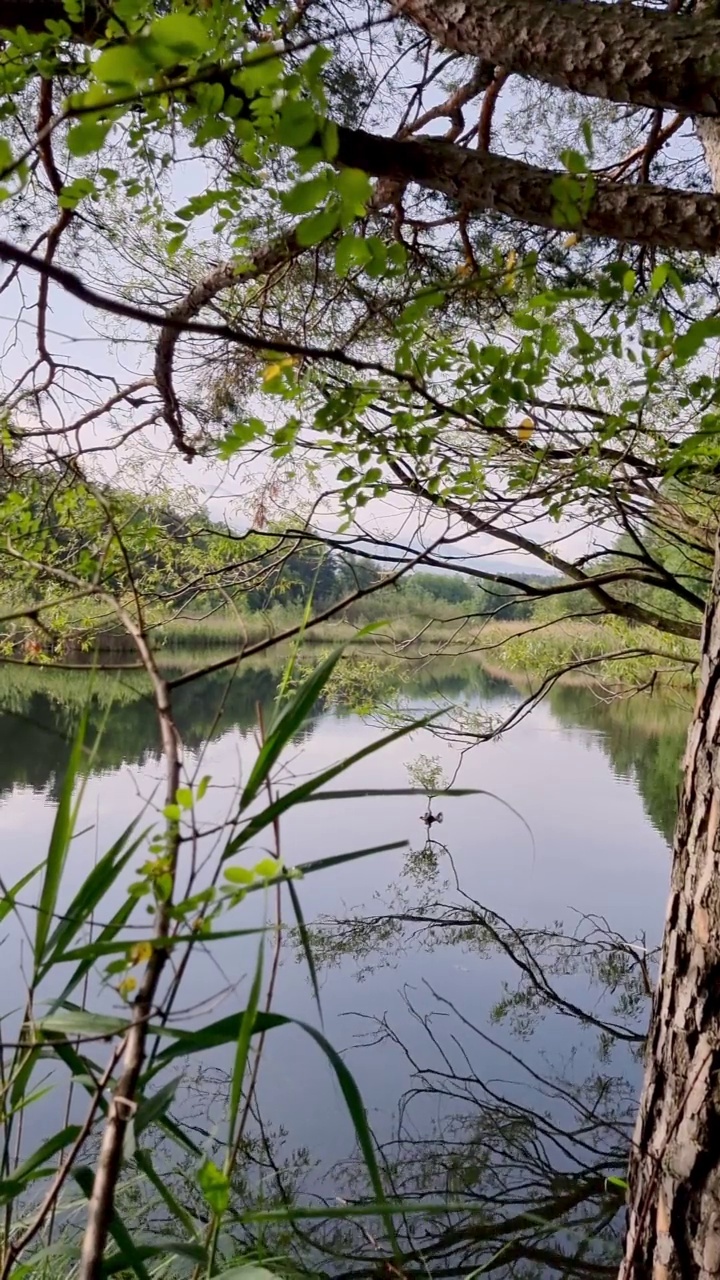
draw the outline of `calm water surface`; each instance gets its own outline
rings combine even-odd
[[[305,918],[313,931],[326,1036],[344,1055],[362,1091],[390,1184],[398,1194],[436,1200],[463,1194],[498,1220],[578,1186],[577,1179],[621,1175],[639,1077],[639,1041],[647,1014],[646,986],[661,928],[668,881],[668,855],[687,712],[670,699],[605,702],[587,687],[560,687],[504,738],[465,753],[457,782],[490,794],[440,801],[445,821],[425,840],[423,797],[387,797],[319,802],[294,810],[281,823],[282,854],[288,864],[404,839],[408,848],[355,862],[306,879],[299,888]],[[269,1034],[260,1073],[248,1152],[249,1194],[274,1204],[284,1195],[319,1204],[365,1194],[352,1129],[337,1083],[316,1045],[297,1027]],[[74,682],[22,672],[4,692],[0,722],[0,868],[7,884],[44,857],[79,702]],[[68,870],[65,901],[142,804],[163,793],[152,707],[123,685],[104,728]],[[184,691],[177,707],[188,769],[211,775],[201,817],[210,825],[225,819],[254,756],[257,704],[270,708],[278,671],[261,665],[228,682],[216,679]],[[243,1008],[255,955],[253,939],[223,942],[190,965],[180,1004],[197,1026]],[[378,738],[381,728],[340,710],[319,712],[296,741],[277,780],[281,790]],[[477,669],[446,663],[427,670],[407,692],[414,706],[427,708],[450,696],[472,709],[503,716],[522,699],[516,688]],[[206,1151],[221,1134],[231,1053],[221,1049],[185,1065],[177,1105]],[[408,766],[422,754],[436,756],[449,776],[461,759],[456,746],[423,730],[360,762],[335,784],[354,789],[408,787]],[[405,1223],[406,1246],[446,1262],[437,1274],[465,1274],[508,1246],[503,1235],[458,1243],[444,1239],[448,1224],[432,1215]],[[283,940],[274,1009],[319,1025],[307,969],[290,934]],[[574,1229],[595,1236],[588,1265],[611,1268],[616,1229],[614,1209],[597,1201],[574,1212],[551,1248],[569,1251]],[[355,1227],[341,1244],[353,1275],[372,1269],[379,1244]],[[12,925],[2,948],[7,972],[19,980],[4,1004],[8,1012],[20,1003],[24,939]],[[556,1275],[545,1230],[537,1226],[518,1275]],[[34,1111],[30,1132],[38,1139],[56,1119],[57,1103],[50,1094]],[[116,993],[94,976],[90,1004],[106,1012],[121,1007]],[[239,907],[235,925],[261,923],[261,894]],[[510,1252],[492,1265],[516,1275]],[[96,729],[106,715],[100,699],[91,716]],[[315,1245],[338,1242],[318,1227]],[[270,840],[265,832],[254,850],[259,856]],[[208,740],[221,700],[224,712]]]

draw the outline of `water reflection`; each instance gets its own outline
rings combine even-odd
[[[555,684],[547,698],[555,719],[567,728],[593,729],[617,776],[632,778],[641,795],[649,818],[660,833],[670,842],[675,821],[680,767],[690,709],[682,700],[660,694],[629,699],[602,697],[592,686]],[[14,748],[0,754],[0,798],[15,786],[46,790],[56,799],[79,714],[88,697],[88,678],[82,673],[48,672],[30,668],[0,669],[0,739]],[[257,725],[258,706],[267,712],[276,694],[279,668],[276,661],[256,662],[181,687],[174,696],[175,713],[183,742],[190,751],[233,727],[245,735]],[[159,757],[156,718],[143,678],[129,673],[118,677],[95,676],[89,723],[92,738],[100,734],[94,763],[97,772],[138,765]],[[512,683],[487,672],[474,660],[436,660],[402,672],[405,697],[442,703],[483,701],[490,704],[509,698],[520,701],[522,695]],[[302,736],[311,736],[318,716],[306,723]]]
[[[642,797],[649,818],[664,837],[671,842],[676,817],[681,764],[690,712],[688,702],[671,695],[633,698],[602,698],[591,687],[558,685],[551,690],[549,701],[554,716],[564,725],[594,729],[617,774],[634,780]]]
[[[643,928],[659,929],[665,875],[661,843],[640,811],[637,792],[652,825],[666,837],[671,827],[686,711],[658,698],[605,703],[586,687],[555,686],[547,703],[503,743],[473,758],[474,782],[507,797],[531,821],[540,853],[533,866],[525,830],[502,808],[497,821],[483,805],[445,804],[444,841],[423,838],[421,802],[379,802],[380,816],[330,802],[292,817],[289,861],[413,834],[415,847],[395,864],[351,864],[334,877],[303,886],[328,1035],[357,1076],[375,1134],[387,1188],[409,1207],[399,1219],[397,1259],[381,1219],[347,1217],[343,1205],[367,1203],[371,1193],[346,1115],[325,1063],[297,1037],[269,1036],[248,1118],[235,1194],[238,1218],[220,1243],[221,1258],[232,1259],[239,1246],[273,1258],[280,1273],[364,1277],[466,1276],[480,1268],[504,1277],[609,1276],[615,1272],[621,1222],[622,1179],[631,1132],[655,952]],[[27,789],[56,795],[87,680],[21,669],[0,690],[2,740],[13,747],[0,755],[0,793],[10,810]],[[219,787],[237,785],[236,737],[245,740],[276,693],[278,668],[260,663],[183,688],[177,697],[177,720],[189,752],[214,736],[213,780]],[[208,1216],[195,1182],[199,1156],[220,1152],[232,1055],[219,1053],[186,1063],[174,1108],[199,1150],[181,1151],[153,1128],[144,1137],[181,1204],[202,1225]],[[118,786],[102,776],[129,765],[137,776],[158,759],[154,713],[140,680],[99,678],[90,711],[91,730],[103,729],[94,766],[99,804]],[[424,666],[404,686],[416,703],[464,697],[471,707],[511,707],[523,697],[517,688],[472,664]],[[299,768],[319,769],[366,740],[369,731],[352,718],[319,712],[306,728]],[[131,1163],[121,1206],[123,1217],[165,1237],[174,1233],[162,1201],[150,1200]],[[287,937],[276,1008],[313,1020],[309,981]],[[352,785],[403,785],[407,747],[379,758]],[[218,950],[237,1009],[247,988],[248,956]],[[209,1000],[220,979],[202,963],[189,976],[188,1004]],[[320,1215],[273,1222],[272,1208],[289,1204]],[[628,842],[608,858],[602,841],[618,844],[613,819]],[[567,916],[568,902],[579,902],[578,914]],[[616,926],[625,911],[626,937]]]

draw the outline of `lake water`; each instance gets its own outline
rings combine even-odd
[[[496,1274],[556,1276],[586,1240],[570,1274],[611,1275],[617,1242],[618,1196],[603,1179],[622,1176],[640,1076],[640,1046],[668,885],[669,851],[687,712],[674,698],[610,700],[583,686],[556,686],[544,702],[499,740],[473,747],[423,729],[369,756],[332,785],[352,790],[403,789],[419,756],[432,756],[458,787],[478,788],[488,794],[437,799],[445,819],[426,836],[423,796],[379,796],[312,803],[293,809],[280,823],[281,853],[287,865],[404,840],[406,848],[341,865],[298,883],[317,966],[324,1033],[350,1067],[364,1099],[390,1192],[413,1201],[473,1200],[477,1214],[408,1214],[400,1232],[411,1272],[461,1276],[486,1263]],[[267,1035],[248,1132],[245,1184],[237,1194],[270,1207],[289,1198],[305,1205],[337,1205],[368,1194],[351,1124],[335,1075],[318,1047],[299,1026],[286,1026]],[[45,855],[80,702],[77,680],[22,671],[2,692],[0,782],[3,881],[11,884]],[[162,794],[162,768],[152,707],[135,685],[122,682],[111,705],[106,683],[91,710],[91,729],[103,728],[70,857],[64,903],[136,812]],[[277,686],[279,668],[259,665],[183,689],[176,702],[187,772],[210,775],[201,821],[211,827],[224,821],[255,756],[258,706],[268,714]],[[178,1004],[181,1024],[202,1025],[244,1008],[256,954],[255,937],[230,940],[193,955]],[[471,716],[505,717],[524,697],[517,687],[472,665],[447,662],[425,667],[405,689],[406,700],[421,712],[457,699]],[[280,791],[370,744],[386,729],[330,706],[309,720],[278,769]],[[385,1253],[377,1224],[309,1221],[301,1237],[271,1238],[272,1247],[339,1274],[368,1275]],[[184,1063],[175,1108],[206,1152],[222,1137],[233,1049],[226,1046]],[[289,930],[282,947],[272,1009],[319,1027],[308,969],[295,935]],[[5,921],[5,971],[18,977],[5,1001],[6,1014],[21,1005],[28,944],[17,925]],[[55,1125],[62,1081],[36,1105],[24,1139],[31,1146]],[[118,994],[96,974],[90,982],[89,1005],[104,1012],[123,1009]],[[262,924],[262,893],[236,908],[232,928]],[[253,847],[253,861],[273,844],[265,831]],[[247,1245],[257,1246],[258,1228],[237,1228]],[[533,1215],[512,1232],[506,1223],[528,1209]],[[33,928],[31,885],[25,891],[27,928]],[[539,1213],[546,1204],[559,1206],[548,1227]],[[283,918],[294,922],[284,889]]]

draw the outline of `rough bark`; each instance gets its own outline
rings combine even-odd
[[[646,1073],[631,1162],[628,1232],[621,1280],[716,1280],[720,1273],[720,559],[718,555],[704,629],[700,686],[684,762],[684,778],[674,845],[672,878],[658,989],[653,1012]]]
[[[710,118],[698,115],[695,120],[695,130],[704,152],[705,159],[712,183],[714,192],[720,192],[720,120]],[[720,11],[718,0],[698,0],[696,10],[701,17],[710,17],[717,22]]]
[[[720,115],[720,63],[716,55],[720,40],[720,21],[713,14],[682,15],[625,5],[586,0],[394,0],[394,8],[424,30],[441,46],[502,64],[505,70],[597,98],[652,107],[670,107],[686,114]]]
[[[371,175],[420,186],[449,196],[466,212],[491,211],[524,223],[554,229],[563,226],[556,184],[560,174],[489,153],[470,151],[451,143],[426,138],[409,141],[399,141],[340,126],[338,160],[345,165],[361,168]],[[585,235],[662,248],[716,253],[720,245],[720,198],[712,194],[678,190],[653,185],[600,182],[578,227],[572,227]]]

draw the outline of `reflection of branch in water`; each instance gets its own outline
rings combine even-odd
[[[560,925],[547,929],[514,926],[498,914],[464,894],[465,905],[425,900],[417,910],[399,903],[398,909],[383,914],[347,919],[324,917],[314,930],[313,945],[318,964],[335,965],[348,956],[357,961],[372,957],[377,968],[383,963],[396,963],[401,950],[413,943],[431,950],[440,945],[457,946],[481,955],[497,951],[504,955],[520,973],[520,983],[513,991],[506,987],[493,1012],[496,1018],[511,1016],[517,1030],[526,1033],[543,1011],[551,1009],[597,1029],[603,1036],[641,1046],[645,1039],[645,1029],[602,1017],[565,996],[554,979],[583,973],[602,993],[613,996],[613,1012],[624,1019],[638,1019],[644,1012],[652,987],[652,970],[656,953],[641,942],[630,942],[615,932],[598,916],[582,916],[574,934],[566,934]],[[424,868],[436,869],[438,845],[414,855],[414,866],[419,875]],[[363,977],[373,965],[358,970],[358,976]]]
[[[370,1032],[362,1038],[374,1053],[402,1054],[407,1067],[403,1094],[387,1101],[393,1129],[377,1146],[389,1194],[409,1207],[396,1221],[402,1252],[402,1275],[409,1280],[463,1277],[478,1266],[506,1277],[569,1275],[601,1280],[612,1273],[619,1240],[620,1193],[607,1181],[624,1171],[634,1111],[634,1090],[623,1074],[603,1075],[594,1067],[589,1078],[571,1079],[567,1065],[558,1073],[541,1058],[528,1060],[501,1043],[449,999],[425,982],[426,1009],[409,989],[404,990],[405,1008],[421,1037],[404,1035],[387,1017],[370,1019]],[[312,1164],[307,1151],[283,1152],[289,1136],[277,1097],[267,1125],[256,1096],[243,1146],[243,1159],[234,1176],[234,1204],[240,1215],[273,1205],[341,1209],[344,1217],[256,1224],[240,1219],[229,1225],[227,1252],[257,1250],[285,1260],[288,1274],[348,1280],[390,1276],[388,1244],[379,1218],[353,1219],[352,1206],[373,1201],[364,1164],[356,1152],[327,1168]],[[176,1105],[187,1129],[194,1127],[211,1159],[215,1150],[216,1119],[222,1114],[228,1079],[224,1070],[205,1071],[185,1083],[183,1100]],[[184,1206],[199,1219],[204,1210],[195,1182],[193,1156],[178,1165],[165,1145],[161,1160]],[[507,1063],[508,1072],[491,1071],[477,1059],[476,1046],[490,1046]],[[168,1225],[145,1206],[141,1210],[157,1232]],[[428,1207],[419,1215],[408,1211],[411,1205]]]
[[[492,1038],[426,983],[424,988],[434,999],[431,1012],[423,1014],[405,988],[405,1005],[441,1065],[428,1064],[387,1019],[365,1015],[373,1028],[361,1040],[375,1051],[381,1043],[399,1049],[408,1064],[410,1085],[399,1101],[396,1136],[380,1145],[386,1168],[393,1170],[392,1191],[406,1203],[461,1199],[474,1205],[471,1211],[403,1220],[403,1275],[460,1276],[477,1267],[517,1275],[515,1264],[534,1262],[553,1272],[591,1277],[613,1274],[619,1239],[617,1224],[621,1196],[606,1179],[624,1171],[634,1114],[634,1089],[623,1080],[594,1076],[578,1085],[540,1071]],[[519,1067],[526,1083],[492,1081],[475,1069],[461,1035],[467,1029]],[[350,1165],[347,1174],[355,1199],[363,1195],[361,1175]],[[342,1280],[360,1280],[371,1273],[366,1265],[341,1271]],[[532,1090],[536,1104],[512,1098],[510,1088]],[[434,1024],[444,1027],[451,1017],[459,1027],[440,1036]]]

